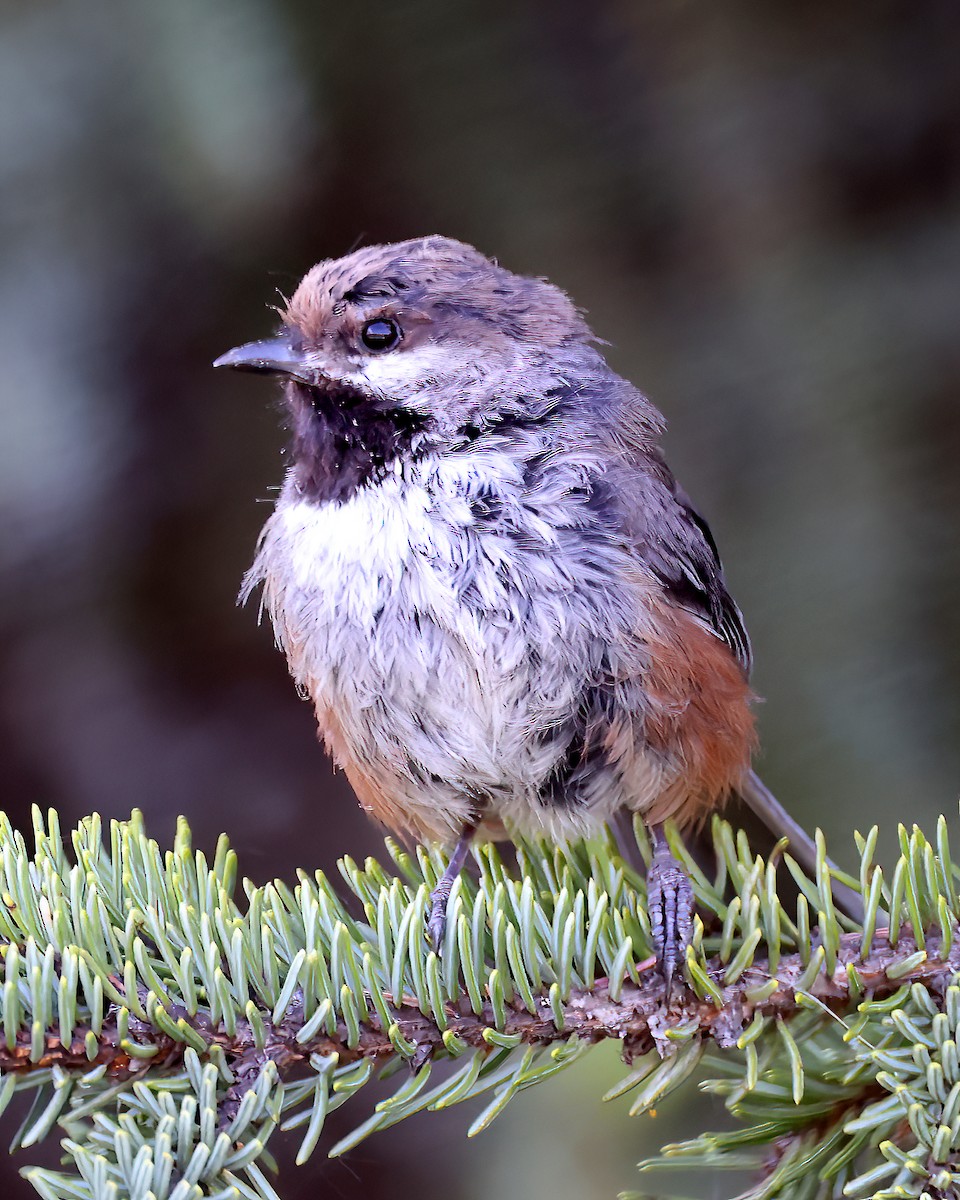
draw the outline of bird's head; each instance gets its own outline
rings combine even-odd
[[[214,365],[280,375],[288,380],[287,401],[298,412],[305,404],[334,403],[358,416],[366,406],[372,413],[397,412],[444,440],[463,426],[482,425],[550,389],[562,372],[559,362],[589,344],[592,334],[567,295],[546,281],[515,275],[464,243],[437,235],[394,244],[366,247],[343,258],[319,263],[306,274],[281,315],[283,325],[275,337],[237,347],[220,357]]]

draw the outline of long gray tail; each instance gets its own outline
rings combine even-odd
[[[739,790],[742,799],[776,837],[788,837],[791,854],[806,872],[815,878],[817,853],[815,843],[808,833],[797,823],[778,801],[755,772],[751,771]],[[861,895],[834,878],[831,884],[835,901],[842,912],[855,921],[862,922],[864,913]],[[833,863],[828,858],[828,864],[833,867]]]

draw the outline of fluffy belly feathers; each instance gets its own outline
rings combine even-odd
[[[533,802],[559,753],[549,738],[535,736],[560,724],[575,709],[592,652],[572,645],[584,634],[570,628],[562,591],[537,589],[536,572],[506,571],[496,535],[478,533],[469,494],[470,476],[440,463],[411,479],[397,474],[341,503],[316,504],[285,496],[266,525],[257,559],[244,585],[244,595],[262,580],[264,603],[298,685],[313,700],[323,738],[338,765],[346,771],[363,805],[391,828],[445,841],[453,837],[480,804],[531,830],[528,814],[541,808]],[[582,818],[544,814],[543,825],[559,836],[583,831]]]
[[[450,842],[479,811],[488,823],[562,840],[592,832],[623,805],[656,819],[697,820],[736,784],[748,763],[752,737],[748,686],[727,647],[680,610],[664,608],[613,539],[595,538],[588,560],[573,559],[562,537],[563,517],[526,520],[522,540],[478,518],[496,487],[508,501],[516,468],[505,463],[501,477],[480,474],[471,461],[444,458],[395,473],[344,501],[320,504],[299,499],[288,486],[266,528],[243,594],[262,581],[264,603],[297,683],[314,704],[321,734],[335,762],[345,770],[363,807],[393,830]],[[711,664],[705,677],[690,668],[695,660]],[[573,546],[591,544],[579,535]]]

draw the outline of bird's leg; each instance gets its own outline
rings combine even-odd
[[[446,868],[430,896],[431,905],[426,927],[427,934],[435,949],[439,951],[443,938],[447,920],[446,913],[448,901],[454,884],[462,869],[478,826],[478,821],[474,820],[465,824]]]
[[[669,1004],[674,975],[678,965],[685,961],[686,949],[691,940],[694,897],[692,885],[681,863],[673,856],[661,824],[650,826],[653,843],[653,856],[647,875],[647,892],[649,916],[654,945],[665,984],[664,1004]]]

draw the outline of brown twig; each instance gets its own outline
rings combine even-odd
[[[657,971],[645,970],[640,985],[625,981],[616,1000],[611,999],[606,980],[599,980],[591,989],[574,991],[563,1007],[563,1026],[558,1029],[547,998],[538,999],[536,1014],[516,1004],[509,1008],[502,1033],[519,1037],[523,1043],[544,1045],[573,1036],[593,1042],[618,1039],[628,1060],[662,1043],[665,1030],[674,1024],[694,1024],[702,1038],[710,1038],[721,1047],[731,1047],[756,1013],[789,1017],[798,1010],[797,985],[805,966],[798,954],[782,956],[776,974],[777,988],[762,1000],[750,999],[771,977],[763,960],[757,960],[735,984],[721,987],[722,1005],[699,999],[688,989],[674,996],[668,1011],[663,1008],[663,983]],[[282,1020],[274,1023],[263,1014],[264,1039],[259,1047],[250,1023],[238,1019],[234,1035],[212,1025],[202,1012],[192,1017],[179,1007],[168,1010],[173,1020],[183,1019],[210,1046],[221,1047],[237,1078],[231,1092],[238,1097],[269,1059],[275,1062],[282,1076],[289,1076],[313,1054],[336,1055],[341,1064],[367,1058],[386,1059],[397,1052],[372,1005],[355,1046],[349,1046],[344,1023],[301,1044],[296,1037],[305,1022],[301,998],[296,997]],[[129,1017],[126,1037],[141,1047],[156,1047],[151,1058],[132,1057],[124,1048],[113,1008],[96,1036],[96,1055],[87,1055],[84,1028],[78,1028],[69,1046],[64,1046],[54,1032],[47,1033],[43,1056],[31,1062],[29,1034],[20,1032],[12,1049],[0,1041],[0,1072],[24,1072],[56,1066],[73,1071],[88,1071],[97,1064],[107,1064],[109,1076],[120,1081],[152,1071],[177,1069],[186,1047],[150,1023]],[[849,1011],[861,994],[852,995],[848,967],[855,967],[863,992],[879,1000],[909,982],[936,988],[960,968],[960,939],[944,959],[939,956],[940,937],[927,936],[927,958],[902,975],[896,968],[919,948],[911,933],[901,932],[896,947],[889,946],[880,930],[866,959],[860,960],[860,934],[844,936],[833,975],[821,974],[808,991],[833,1012]],[[442,1029],[406,998],[390,1007],[390,1014],[405,1041],[417,1046],[415,1060],[421,1062],[443,1049]],[[486,1047],[484,1031],[496,1025],[491,1008],[474,1014],[466,998],[448,1006],[448,1028],[472,1047]],[[713,978],[722,978],[722,964],[710,963]]]

